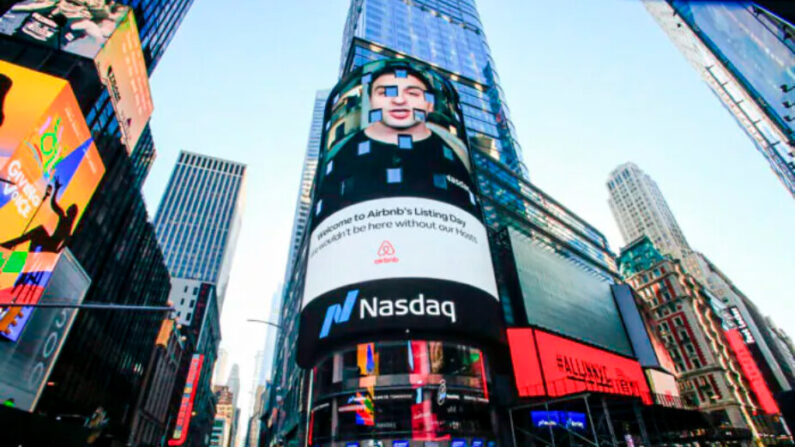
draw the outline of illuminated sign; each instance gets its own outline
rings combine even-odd
[[[0,19],[0,33],[24,40],[31,41],[94,61],[100,79],[107,89],[117,118],[124,142],[129,152],[133,150],[152,113],[153,108],[146,66],[143,56],[137,27],[132,9],[128,6],[110,0],[97,0],[90,2],[65,2],[30,0],[16,1]]]
[[[67,81],[0,61],[0,117],[0,198],[0,324],[0,335],[15,341],[32,314],[32,307],[3,307],[3,304],[34,304],[38,302],[61,252],[74,232],[105,170],[72,90]]]
[[[765,380],[749,350],[744,341],[738,329],[731,329],[724,332],[729,345],[734,353],[736,358],[747,381],[748,381],[760,407],[766,414],[776,414],[780,413],[779,408],[770,391]]]
[[[755,340],[740,311],[737,306],[730,306],[728,309],[730,315],[735,324],[736,327],[742,336],[745,343],[750,344],[755,343]]]
[[[585,414],[580,412],[560,411],[531,411],[531,419],[534,426],[539,427],[551,427],[555,428],[562,427],[571,430],[584,430],[586,427],[586,419]]]
[[[128,153],[132,151],[150,118],[153,111],[153,107],[147,70],[142,51],[134,14],[130,10],[121,22],[96,57],[95,62],[100,78],[107,88]]]
[[[678,406],[678,400],[680,395],[675,376],[671,374],[651,369],[644,370],[651,390],[654,395],[655,403],[660,405],[669,407]]]
[[[523,397],[540,396],[563,396],[587,391],[640,397],[644,403],[651,404],[650,393],[642,370],[638,362],[600,349],[595,348],[542,331],[526,328],[508,330],[508,338],[516,382],[519,395]]]
[[[199,354],[194,354],[191,361],[182,398],[175,425],[175,429],[171,439],[167,442],[169,446],[179,446],[183,444],[187,438],[193,409],[194,402],[203,363],[203,355]]]
[[[385,60],[366,64],[343,79],[331,93],[326,109],[322,151],[315,181],[297,357],[299,364],[306,367],[340,343],[366,339],[374,334],[403,333],[453,334],[480,340],[499,340],[501,321],[497,290],[487,235],[476,193],[457,94],[451,83],[425,65],[401,60]]]

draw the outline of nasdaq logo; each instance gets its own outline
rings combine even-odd
[[[344,302],[342,305],[338,304],[331,305],[327,310],[326,314],[320,333],[319,338],[322,339],[328,336],[333,323],[344,323],[349,320],[359,292],[359,289],[348,292]]]

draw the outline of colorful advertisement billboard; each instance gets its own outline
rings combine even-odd
[[[333,89],[326,107],[325,129],[315,185],[309,230],[309,247],[300,326],[298,363],[309,367],[318,356],[339,341],[410,331],[433,334],[458,334],[467,338],[498,339],[501,323],[496,283],[487,236],[473,179],[457,95],[451,83],[426,66],[402,60],[369,62],[346,77]]]
[[[93,60],[97,68],[99,77],[108,90],[128,152],[132,151],[149,119],[153,109],[147,72],[134,14],[130,7],[108,0],[80,1],[58,1],[24,0],[15,3],[0,19],[0,33],[20,39],[31,41],[56,49]]]
[[[194,354],[191,360],[180,405],[177,416],[174,432],[171,439],[167,442],[169,446],[178,446],[183,445],[187,438],[194,404],[195,397],[201,373],[204,355],[198,354]]]
[[[765,414],[779,414],[780,410],[765,380],[745,342],[742,335],[738,329],[731,329],[724,332],[730,347],[739,363],[744,376],[749,383],[759,406]]]
[[[0,335],[16,341],[31,313],[31,308],[2,306],[5,304],[36,304],[46,286],[60,253],[65,247],[76,228],[105,170],[71,88],[66,81],[5,62],[0,61],[0,186],[0,302]]]
[[[508,339],[518,393],[521,397],[544,396],[556,397],[585,392],[592,392],[639,397],[646,404],[652,403],[650,394],[643,371],[637,361],[542,331],[528,328],[508,329]]]
[[[130,11],[125,16],[94,60],[101,80],[108,90],[128,153],[132,151],[149,120],[153,111],[153,107],[146,64],[144,59],[134,14]]]

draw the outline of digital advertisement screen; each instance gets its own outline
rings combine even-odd
[[[565,428],[569,430],[585,430],[586,426],[586,414],[581,412],[561,411],[545,411],[531,411],[531,419],[534,426],[539,427]]]
[[[180,446],[187,440],[197,387],[199,382],[204,356],[200,354],[194,354],[191,360],[182,397],[172,438],[168,442],[168,446]]]
[[[610,283],[527,237],[518,231],[509,227],[509,234],[521,292],[529,324],[544,329],[593,344],[623,355],[632,356],[633,352],[612,293]]]
[[[100,80],[107,88],[128,153],[132,152],[153,111],[153,107],[147,71],[134,14],[130,7],[113,1],[101,0],[86,2],[27,0],[16,2],[0,19],[0,33],[19,39],[31,41],[72,54],[94,60]]]
[[[112,1],[102,0],[86,1],[82,2],[62,1],[25,0],[16,2],[0,19],[0,33],[35,42],[46,46],[91,59],[95,57],[130,10],[129,7]]]
[[[105,170],[72,90],[66,81],[5,62],[0,61],[0,185],[0,301],[0,335],[13,340],[17,339],[32,313],[30,308],[2,306],[4,304],[36,304],[45,288],[59,256],[75,230]]]
[[[471,171],[470,161],[456,94],[450,82],[426,66],[402,60],[387,60],[366,64],[342,80],[332,92],[326,106],[326,128],[315,182],[298,356],[300,365],[309,367],[316,356],[339,340],[413,330],[430,333],[456,333],[469,338],[498,339],[501,322],[496,285],[488,240]]]
[[[740,366],[744,376],[749,383],[760,407],[767,414],[776,414],[781,412],[759,368],[738,329],[725,330],[725,335],[730,346]]]
[[[543,396],[558,397],[587,391],[639,397],[646,404],[651,404],[651,398],[644,374],[640,365],[637,361],[542,331],[528,328],[508,329],[508,338],[517,389],[521,397]]]
[[[108,90],[128,153],[132,152],[139,138],[152,115],[153,107],[146,64],[144,59],[134,14],[130,11],[124,17],[94,60],[101,80]]]

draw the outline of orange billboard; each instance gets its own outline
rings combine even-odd
[[[0,335],[13,339],[17,339],[32,309],[21,307],[9,307],[8,304],[34,304],[40,298],[60,254],[75,230],[105,170],[74,94],[67,81],[12,64],[0,60]]]
[[[152,114],[153,107],[147,70],[142,51],[134,14],[130,11],[124,17],[96,57],[95,62],[100,78],[108,90],[121,131],[123,140],[129,153],[133,150]]]

